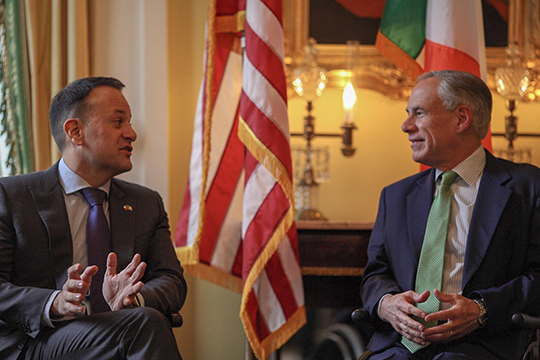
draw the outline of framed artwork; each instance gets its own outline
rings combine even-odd
[[[415,82],[379,54],[374,45],[384,7],[385,0],[288,0],[283,3],[286,63],[291,66],[303,62],[303,49],[310,37],[317,41],[318,57],[318,64],[328,71],[329,86],[341,87],[346,82],[343,78],[347,62],[347,40],[358,40],[360,44],[358,67],[355,71],[355,83],[360,87],[374,90],[396,99],[406,99]],[[505,62],[505,51],[508,41],[518,41],[523,35],[525,25],[522,18],[524,3],[538,0],[482,0],[483,9],[488,73],[488,86],[494,87],[494,70]]]

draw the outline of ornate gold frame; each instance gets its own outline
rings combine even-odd
[[[355,75],[355,82],[359,87],[374,90],[394,99],[407,99],[415,82],[390,62],[381,56],[373,45],[360,45],[360,51],[359,68]],[[302,61],[303,57],[302,50],[308,40],[309,12],[309,0],[285,0],[283,6],[286,64],[291,66]],[[318,63],[328,71],[329,87],[343,87],[345,83],[345,78],[347,74],[344,70],[347,56],[347,45],[317,44],[319,52]],[[504,48],[488,47],[486,51],[488,78],[488,84],[491,88],[495,88],[494,79],[494,72],[497,67],[504,63],[505,55]],[[521,14],[519,9],[523,9],[523,5],[527,0],[510,0],[509,41],[517,41],[522,31],[519,31]]]

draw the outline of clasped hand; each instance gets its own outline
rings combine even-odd
[[[427,314],[423,311],[415,306],[415,303],[421,303],[426,301],[431,293],[427,290],[420,294],[413,291],[409,291],[393,295],[389,295],[383,298],[379,310],[379,317],[383,320],[391,324],[394,329],[406,338],[416,343],[424,345],[428,343],[443,343],[455,340],[463,337],[471,333],[479,327],[478,321],[479,309],[475,302],[458,294],[445,294],[435,289],[434,294],[441,303],[450,303],[451,307],[446,310],[441,310],[431,314]],[[415,316],[422,319],[426,322],[443,321],[444,323],[433,327],[427,328],[421,323],[413,319],[411,316]]]
[[[144,285],[140,280],[144,274],[146,267],[146,263],[142,262],[139,254],[135,254],[132,260],[125,269],[118,273],[116,272],[117,264],[117,258],[116,254],[111,252],[107,258],[107,268],[104,279],[102,291],[105,299],[113,311],[128,307],[134,302],[134,298]],[[98,267],[94,265],[86,268],[83,273],[79,275],[81,264],[75,264],[67,269],[68,278],[61,291],[55,298],[51,307],[51,316],[55,317],[72,316],[84,313],[85,309],[82,303],[89,289],[93,276],[98,272]]]

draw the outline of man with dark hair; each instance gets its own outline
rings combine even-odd
[[[150,189],[113,178],[131,169],[132,144],[137,136],[131,125],[131,110],[121,91],[124,85],[114,78],[94,77],[74,81],[58,93],[51,102],[50,113],[51,130],[63,158],[46,171],[0,179],[0,359],[181,359],[167,315],[180,309],[184,302],[187,289],[182,270],[171,241],[167,215],[161,197]]]
[[[401,127],[410,140],[414,160],[432,168],[388,186],[382,191],[378,213],[368,249],[368,262],[364,271],[361,292],[364,307],[376,321],[378,329],[367,347],[375,354],[369,359],[521,359],[533,331],[517,328],[511,324],[512,313],[523,312],[538,316],[540,308],[540,169],[527,164],[515,164],[495,157],[481,147],[481,139],[486,136],[491,116],[492,99],[490,91],[482,80],[466,72],[452,71],[437,71],[421,76],[411,95],[407,108],[408,117]]]

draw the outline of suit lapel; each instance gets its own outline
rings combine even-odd
[[[112,239],[112,249],[116,254],[118,258],[118,269],[121,270],[131,261],[134,253],[134,234],[137,208],[130,200],[130,195],[125,193],[117,181],[114,178],[111,182],[110,200],[109,209]]]
[[[464,265],[462,288],[464,288],[478,268],[486,254],[487,250],[495,232],[498,223],[505,207],[512,193],[512,191],[504,186],[512,177],[494,156],[486,152],[486,166],[481,181],[469,229]]]
[[[414,262],[414,269],[417,267],[423,241],[427,220],[433,198],[435,175],[435,171],[433,168],[428,174],[417,181],[417,186],[407,197],[407,209],[409,236],[410,245],[415,255]],[[414,270],[413,279],[413,283],[416,275]]]
[[[63,191],[58,176],[58,163],[42,173],[40,182],[35,185],[28,188],[33,198],[36,209],[40,216],[47,230],[49,238],[49,247],[52,259],[53,269],[57,288],[61,289],[67,277],[66,269],[73,263],[73,246],[69,222],[64,200]]]

